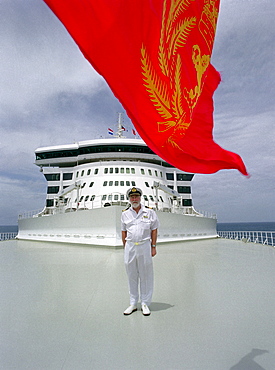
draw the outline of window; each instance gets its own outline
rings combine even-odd
[[[124,174],[124,168],[120,168],[120,173]]]
[[[182,201],[182,205],[185,206],[192,206],[192,200],[190,199],[183,199]]]
[[[169,180],[174,180],[174,174],[172,173],[166,173],[166,179]]]
[[[177,181],[191,181],[194,175],[192,174],[177,174],[176,177],[177,177]]]
[[[82,202],[84,197],[85,196],[81,196],[80,200],[78,201],[81,202]]]
[[[122,195],[121,193],[120,197],[121,201],[125,200],[125,195]]]
[[[86,183],[85,182],[81,185],[81,189],[83,189],[85,187]]]
[[[111,175],[113,172],[113,168],[110,168],[109,171]]]
[[[126,186],[130,186],[130,181],[126,181]]]
[[[108,168],[105,168],[104,170],[104,174],[107,174],[108,172]]]
[[[163,177],[163,174],[161,170],[160,172],[160,176]]]
[[[124,181],[120,181],[120,186],[124,186]]]
[[[88,194],[85,198],[85,202],[88,201],[89,197],[89,196]]]
[[[103,195],[102,198],[103,201],[105,201],[107,197],[107,195]]]
[[[87,174],[89,176],[91,172],[91,169],[88,169]]]
[[[158,174],[156,170],[155,171],[155,176],[158,177]]]
[[[161,202],[164,202],[163,198],[161,197],[163,196],[160,196]]]
[[[54,205],[54,200],[52,199],[47,199],[46,202],[46,207],[53,207]]]
[[[151,195],[149,195],[150,200],[153,201],[154,201],[153,196]]]
[[[173,190],[174,190],[173,185],[168,185],[168,188],[172,189]]]
[[[81,171],[81,176],[84,176],[84,170]]]
[[[63,173],[63,180],[71,180],[73,177],[73,173]]]
[[[144,169],[140,169],[142,175],[146,174],[145,173]]]
[[[119,181],[115,181],[115,186],[118,186],[119,185]]]
[[[178,186],[177,189],[178,193],[182,193],[191,194],[191,187],[189,186]]]
[[[47,194],[57,194],[59,191],[59,186],[49,186],[47,189]]]
[[[91,182],[89,186],[90,187],[92,187],[94,184],[94,182]]]
[[[114,200],[118,201],[119,197],[118,195],[114,195]]]
[[[94,201],[95,197],[95,195],[92,195],[90,199],[92,201]]]
[[[145,201],[148,201],[148,199],[147,195],[143,195]]]
[[[135,181],[131,181],[132,186],[136,186],[136,185]]]
[[[126,168],[126,173],[129,174],[130,174],[130,168]]]
[[[60,181],[60,174],[58,173],[54,174],[45,174],[45,177],[47,181]]]
[[[115,168],[115,173],[119,173],[119,168]]]
[[[109,182],[105,181],[103,182],[103,186],[107,186],[107,183]]]
[[[97,167],[94,171],[95,176],[97,173],[98,175],[98,169]]]
[[[148,172],[150,176],[152,176],[152,172],[149,168]]]
[[[148,182],[145,182],[146,187],[150,187]]]
[[[109,186],[113,186],[113,181],[109,181]]]
[[[135,174],[135,168],[131,168],[131,173],[134,174]]]
[[[112,194],[108,195],[108,200],[111,201],[112,199],[112,195],[110,195]]]
[[[79,173],[79,172],[77,171],[76,176],[78,179]]]

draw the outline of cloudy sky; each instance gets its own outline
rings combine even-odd
[[[124,111],[105,83],[84,58],[60,22],[41,0],[0,0],[0,205],[0,225],[15,225],[20,212],[40,209],[44,206],[46,193],[46,180],[34,164],[34,152],[37,147],[62,144],[108,136],[107,129],[115,126],[118,112]],[[251,176],[247,178],[235,170],[224,170],[212,175],[196,175],[193,184],[193,202],[197,209],[217,213],[219,222],[240,222],[275,221],[275,175],[274,130],[275,108],[274,102],[275,58],[274,52],[275,28],[275,0],[221,0],[221,5],[212,63],[222,75],[222,81],[215,95],[215,123],[214,140],[225,149],[236,152],[241,155]],[[129,130],[133,126],[125,114],[124,123]]]

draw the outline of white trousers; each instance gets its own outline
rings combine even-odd
[[[129,289],[130,299],[130,305],[136,305],[139,300],[139,286],[140,288],[140,297],[141,303],[145,303],[149,306],[151,303],[153,291],[154,278],[153,273],[153,264],[151,252],[151,241],[149,240],[141,244],[136,246],[134,243],[127,241],[125,246],[124,257],[124,261],[128,278]]]

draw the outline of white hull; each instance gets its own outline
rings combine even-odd
[[[122,246],[121,237],[121,227],[120,220],[123,207],[119,206],[112,206],[110,207],[100,208],[60,214],[22,219],[19,220],[19,229],[17,239],[53,242],[71,243],[117,247]],[[164,212],[157,212],[161,226],[159,230],[158,243],[165,242],[190,240],[214,238],[217,237],[216,225],[217,219],[194,215],[187,215]]]

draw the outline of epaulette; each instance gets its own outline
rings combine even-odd
[[[152,209],[154,208],[146,206],[145,207],[145,208]]]
[[[131,204],[128,204],[126,208],[122,210],[122,212],[127,211],[131,206]]]

